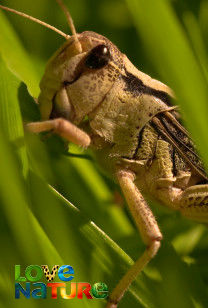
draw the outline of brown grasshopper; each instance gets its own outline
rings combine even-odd
[[[38,99],[42,120],[41,122],[31,123],[27,125],[28,130],[35,133],[53,131],[68,141],[85,148],[91,147],[101,165],[111,173],[120,185],[130,210],[143,240],[146,245],[146,249],[117,285],[108,298],[107,308],[115,308],[132,282],[155,255],[159,249],[162,236],[154,216],[142,195],[147,194],[166,206],[179,211],[187,217],[200,222],[208,222],[208,178],[187,132],[181,123],[176,107],[171,105],[172,92],[169,87],[141,72],[118,49],[113,43],[103,36],[93,32],[87,31],[80,34],[76,33],[71,17],[61,0],[56,0],[65,12],[73,35],[69,36],[47,24],[14,10],[0,6],[3,9],[9,10],[43,24],[64,36],[66,41],[48,62],[45,72],[40,84],[40,94]]]

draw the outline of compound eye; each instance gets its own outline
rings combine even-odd
[[[95,69],[99,69],[107,65],[111,57],[110,52],[107,46],[102,44],[103,45],[99,45],[92,49],[86,59],[85,64],[88,68]]]

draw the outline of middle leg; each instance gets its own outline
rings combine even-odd
[[[147,247],[145,251],[123,277],[117,285],[111,294],[108,301],[107,308],[116,308],[119,302],[130,285],[134,281],[138,275],[143,269],[148,262],[155,256],[160,246],[160,242],[162,238],[162,235],[160,231],[156,221],[150,209],[136,185],[134,183],[134,175],[131,171],[125,170],[118,170],[116,175],[125,197],[132,215],[140,232],[142,238]]]

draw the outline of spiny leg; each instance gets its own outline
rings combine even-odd
[[[56,118],[58,119],[48,120],[49,121],[36,122],[30,123],[26,125],[27,130],[31,132],[36,133],[44,132],[53,130],[54,132],[67,140],[85,148],[89,146],[91,141],[91,140],[88,134],[87,134],[76,126],[68,121],[62,118]]]
[[[116,175],[125,197],[129,207],[130,211],[133,216],[142,238],[147,247],[145,251],[123,277],[112,292],[110,296],[108,301],[107,308],[116,308],[119,302],[130,285],[134,281],[138,275],[143,269],[148,262],[155,256],[160,246],[160,242],[162,238],[162,235],[157,224],[156,220],[147,204],[139,190],[134,183],[134,175],[131,171],[125,170],[119,170]]]

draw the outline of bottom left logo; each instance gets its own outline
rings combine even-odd
[[[71,282],[74,277],[74,270],[72,266],[68,265],[61,265],[63,266],[55,265],[53,266],[50,273],[48,265],[30,265],[26,267],[25,272],[23,276],[21,276],[21,265],[15,265],[15,298],[20,300],[20,295],[28,299],[32,298],[35,299],[44,299],[48,298],[57,299],[60,295],[60,298],[67,299],[75,299],[73,298],[83,299],[84,297],[88,299],[105,299],[108,295],[108,288],[106,284],[102,282],[94,283],[91,287],[91,284],[87,282]],[[61,282],[51,282],[57,275]],[[41,281],[44,275],[47,281],[47,284]],[[60,290],[59,295],[58,296],[58,290]]]

